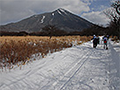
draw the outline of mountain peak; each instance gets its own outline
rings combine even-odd
[[[59,8],[52,13],[54,13],[55,12],[61,15],[64,14],[66,14],[67,16],[68,11],[62,8]]]
[[[23,30],[21,31],[41,31],[43,27],[47,26],[48,25],[53,25],[57,27],[61,30],[64,30],[68,32],[75,31],[80,31],[91,26],[93,24],[84,19],[62,8],[58,8],[58,9],[52,12],[42,14],[36,15],[34,15],[30,17],[20,21],[13,24],[8,24],[1,27],[0,28],[3,28],[0,30],[5,31],[3,30],[14,31],[19,30],[19,31]]]
[[[57,10],[62,11],[66,11],[66,10],[62,8],[58,8]]]

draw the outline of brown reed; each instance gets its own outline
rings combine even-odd
[[[13,68],[13,65],[16,65],[21,66],[17,63],[21,62],[22,65],[24,65],[29,61],[32,56],[33,55],[38,56],[43,58],[49,53],[51,53],[62,50],[63,48],[67,48],[73,46],[73,44],[76,45],[81,43],[79,43],[80,41],[85,42],[91,40],[91,37],[81,36],[68,36],[56,37],[52,37],[52,39],[49,39],[49,37],[45,37],[29,36],[24,37],[22,36],[23,37],[9,36],[4,36],[0,37],[0,68],[7,67]]]

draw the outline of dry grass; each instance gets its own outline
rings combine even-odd
[[[119,43],[120,42],[120,38],[119,40],[117,36],[113,36],[115,37],[110,37],[112,41],[116,42],[114,43]]]
[[[20,64],[24,65],[25,63],[29,61],[32,56],[33,55],[38,56],[43,58],[49,53],[51,53],[62,50],[63,48],[67,48],[73,46],[73,45],[82,44],[80,43],[85,42],[91,40],[91,37],[81,36],[83,37],[77,36],[70,36],[56,37],[52,37],[52,39],[49,39],[49,37],[42,37],[32,36],[20,37],[12,36],[14,37],[10,36],[11,37],[7,36],[3,37],[5,36],[1,37],[0,38],[0,68],[7,67],[9,67],[9,69],[13,67],[13,65],[18,65],[19,67],[18,63],[20,62]],[[80,42],[81,41],[83,42]]]

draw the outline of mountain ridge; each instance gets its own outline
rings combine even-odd
[[[68,32],[75,31],[80,31],[86,28],[88,28],[92,26],[93,24],[90,22],[86,20],[85,19],[78,16],[62,8],[58,8],[57,10],[50,12],[48,12],[36,15],[31,16],[20,21],[15,23],[10,23],[5,25],[1,25],[0,27],[0,31],[22,31],[31,32],[42,31],[42,27],[43,28],[48,25],[53,25],[57,27],[58,29],[63,30]]]

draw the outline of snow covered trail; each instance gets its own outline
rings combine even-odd
[[[92,48],[92,42],[88,42],[78,46],[76,46],[62,50],[63,51],[52,53],[54,54],[49,55],[45,58],[34,61],[24,66],[20,69],[19,68],[13,69],[11,71],[7,71],[1,72],[0,70],[0,90],[120,90],[120,45],[115,46],[114,43],[109,43],[109,48],[110,49],[106,50],[103,49],[103,45],[98,45],[97,49]]]

